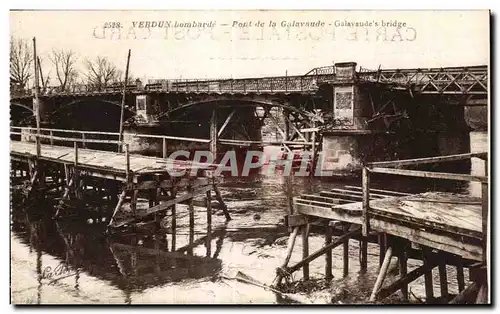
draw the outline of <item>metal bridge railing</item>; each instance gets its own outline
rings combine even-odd
[[[258,93],[295,92],[308,93],[317,91],[321,82],[331,82],[338,79],[336,71],[334,66],[314,68],[305,75],[295,76],[285,76],[233,79],[206,79],[200,80],[194,79],[152,80],[143,87],[134,83],[127,86],[127,92],[141,92],[145,91],[195,93]],[[358,80],[368,82],[376,82],[409,86],[415,86],[418,91],[422,93],[471,94],[488,94],[488,71],[487,66],[473,66],[471,67],[458,67],[419,69],[389,69],[375,70],[361,69],[355,74]],[[40,91],[42,96],[58,95],[105,94],[121,93],[123,89],[123,83],[118,83],[106,86],[97,86],[81,84],[68,86],[63,90],[59,87],[48,87]],[[35,91],[31,89],[27,90],[12,89],[10,97],[32,96]]]

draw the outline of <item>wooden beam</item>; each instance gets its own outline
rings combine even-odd
[[[399,279],[404,279],[407,275],[407,264],[408,254],[407,249],[412,245],[408,242],[406,241],[402,241],[401,245],[399,249],[398,259],[399,267]],[[408,289],[408,285],[404,283],[401,287],[401,289],[402,297],[404,302],[408,302],[409,298]]]
[[[325,279],[330,281],[333,277],[332,270],[332,250],[330,249],[325,252]],[[325,246],[328,246],[332,241],[332,228],[329,224],[329,220],[324,223],[325,231]]]
[[[217,159],[217,143],[218,139],[217,132],[217,113],[216,108],[212,109],[212,114],[210,122],[210,151],[215,162]]]
[[[212,218],[211,197],[211,190],[210,188],[206,191],[207,205],[207,235],[211,235],[212,225]],[[207,252],[206,256],[209,257],[211,256],[211,243],[212,237],[208,236],[206,240],[206,248]]]
[[[376,299],[376,295],[383,283],[385,279],[392,256],[392,247],[389,247],[386,252],[376,281],[371,295],[369,301],[373,303]]]
[[[370,192],[369,188],[370,182],[370,175],[368,169],[365,167],[363,167],[362,174],[362,185],[363,189],[362,208],[362,234],[363,236],[367,236],[369,232],[370,227],[369,216],[369,210]]]
[[[402,288],[415,280],[424,274],[432,270],[437,264],[435,263],[433,264],[428,264],[420,266],[412,271],[402,278],[400,278],[395,281],[389,286],[381,289],[377,292],[376,296],[376,300],[381,300],[391,295]]]
[[[433,281],[432,270],[425,273],[424,274],[424,282],[426,298],[426,303],[430,303],[434,300],[433,285]],[[427,247],[422,247],[422,258],[424,266],[428,265],[432,263],[430,253],[430,249],[426,248]]]
[[[473,283],[463,290],[454,298],[448,303],[451,304],[463,304],[467,302],[467,301],[470,302],[477,294],[480,288],[477,282],[473,282]]]
[[[349,270],[349,242],[350,238],[348,237],[346,237],[343,244],[343,275],[344,277],[348,276]],[[345,223],[343,225],[343,232],[346,233],[348,232],[350,225],[351,224]]]
[[[308,257],[309,253],[309,239],[310,225],[309,223],[301,227],[302,231],[302,256],[304,260]],[[305,280],[309,280],[309,262],[305,262],[303,266],[303,279]]]
[[[231,219],[228,209],[223,199],[222,198],[220,191],[218,188],[218,186],[214,183],[212,186],[215,193],[215,197],[219,203],[221,207],[223,212],[226,219],[226,221],[230,221]]]
[[[305,142],[309,141],[302,135],[302,134],[296,126],[291,122],[287,116],[285,116],[285,118],[289,125],[291,125],[294,130],[294,134],[298,134],[301,139]]]
[[[486,264],[488,259],[487,260],[488,250],[488,220],[489,212],[488,214],[489,208],[489,198],[488,183],[484,181],[481,185],[481,189],[482,193],[481,195],[482,201],[482,238],[483,236],[482,243],[482,258],[484,263]]]
[[[217,134],[217,137],[221,137],[226,128],[236,111],[236,109],[233,109],[231,113],[228,116],[222,126],[219,130]]]
[[[488,178],[483,176],[478,176],[461,174],[449,173],[422,171],[402,169],[382,168],[372,168],[368,171],[372,173],[388,174],[415,177],[430,178],[448,180],[467,181],[488,182]]]
[[[125,78],[123,86],[121,105],[120,114],[119,133],[119,137],[118,141],[122,142],[123,138],[124,122],[124,115],[126,98],[127,88],[127,84],[129,69],[130,59],[131,53],[131,49],[128,50],[128,51],[126,67],[125,74]],[[120,152],[122,143],[118,144],[118,152]]]
[[[445,162],[462,160],[469,159],[473,157],[482,157],[488,153],[481,152],[479,153],[470,153],[450,155],[444,156],[430,157],[410,159],[398,160],[390,161],[372,162],[367,164],[367,166],[372,167],[398,167],[412,165],[417,165],[433,163]]]
[[[310,262],[318,257],[322,255],[328,250],[333,249],[343,243],[346,237],[351,237],[355,234],[359,233],[360,229],[361,228],[357,228],[345,234],[338,238],[330,244],[316,251],[305,258],[301,261],[292,266],[288,269],[291,273],[301,268],[305,264]]]

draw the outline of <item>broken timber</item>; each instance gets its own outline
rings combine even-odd
[[[457,270],[456,278],[459,294],[449,303],[488,303],[487,254],[489,203],[488,177],[484,176],[399,169],[399,167],[438,162],[447,162],[470,158],[487,159],[487,153],[472,153],[455,155],[372,163],[363,168],[362,186],[346,186],[318,192],[314,194],[302,194],[293,198],[293,205],[285,219],[287,226],[295,228],[290,238],[286,261],[277,270],[278,285],[283,277],[289,277],[293,272],[303,268],[304,272],[304,281],[308,279],[307,265],[316,258],[325,254],[325,278],[329,281],[332,277],[331,251],[344,242],[344,276],[348,275],[349,256],[348,245],[349,238],[359,241],[359,263],[362,271],[367,270],[367,251],[368,243],[379,245],[380,265],[379,273],[368,301],[377,302],[401,290],[404,303],[408,301],[409,293],[408,285],[420,277],[424,275],[426,300],[429,303],[450,301],[449,286],[451,282],[448,278],[447,265],[454,265]],[[469,195],[443,192],[429,192],[418,194],[380,189],[374,189],[371,185],[371,177],[377,173],[388,175],[395,175],[446,180],[481,182],[481,197],[474,197]],[[303,260],[293,265],[287,267],[298,230],[315,223],[325,230],[325,247],[307,256],[307,238],[303,237]],[[392,256],[398,257],[399,278],[389,284],[383,285]],[[440,298],[434,296],[432,270],[437,267],[439,271]],[[422,260],[422,265],[409,272],[407,263],[408,258]],[[465,289],[464,268],[468,268],[472,284]],[[332,239],[332,228],[341,234],[337,239]],[[343,226],[340,230],[332,227]]]
[[[47,145],[41,145],[39,141],[35,143],[11,141],[11,158],[18,167],[21,173],[28,165],[30,178],[27,192],[29,197],[33,189],[38,189],[44,185],[46,168],[57,169],[51,175],[60,175],[49,179],[64,187],[64,191],[55,214],[54,218],[61,218],[71,208],[76,207],[68,203],[79,202],[85,204],[87,196],[91,193],[97,194],[102,199],[101,193],[104,192],[109,200],[114,200],[113,210],[109,217],[108,229],[121,227],[144,219],[148,216],[154,216],[156,222],[159,214],[163,214],[171,208],[174,215],[173,207],[177,204],[189,201],[198,196],[207,195],[213,190],[227,220],[231,218],[217,186],[219,179],[212,176],[215,166],[211,164],[182,161],[128,154],[128,145],[124,145],[124,153],[92,150],[79,148],[75,141],[74,147]],[[145,209],[141,202],[145,197],[149,206]],[[196,172],[196,176],[188,175]],[[181,172],[185,173],[179,176]]]

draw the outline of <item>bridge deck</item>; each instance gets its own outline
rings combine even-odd
[[[452,193],[436,192],[428,192],[421,194],[389,197],[370,200],[370,226],[373,230],[401,237],[417,243],[479,261],[482,257],[482,250],[481,246],[482,232],[481,198]],[[298,213],[318,217],[350,222],[362,225],[362,202],[358,202],[337,205],[335,198],[328,198],[324,192],[320,196],[322,201],[313,201],[299,197],[294,200],[294,206]]]
[[[130,154],[130,171],[135,175],[158,174],[165,174],[171,169],[175,169],[176,171],[193,169],[196,170],[207,170],[213,168],[210,164],[196,163],[188,161],[182,161],[152,157]],[[125,154],[121,153],[78,148],[78,166],[82,169],[86,169],[116,174],[124,177],[127,172],[127,166]],[[62,164],[73,164],[75,160],[75,153],[73,147],[50,145],[45,145],[41,144],[41,155],[40,159]],[[19,158],[26,158],[36,156],[36,147],[35,143],[28,142],[10,141],[11,156]]]

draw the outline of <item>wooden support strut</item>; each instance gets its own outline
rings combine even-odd
[[[448,299],[448,284],[447,273],[446,264],[445,262],[441,262],[438,266],[440,282],[440,286],[441,298],[443,301]]]
[[[220,191],[217,186],[215,182],[212,185],[213,189],[215,193],[215,197],[219,203],[221,207],[223,212],[226,219],[226,221],[230,221],[231,219],[228,209],[225,203],[222,198]]]
[[[389,296],[399,290],[403,288],[409,286],[407,285],[421,276],[431,271],[438,264],[434,263],[428,263],[417,268],[413,270],[404,277],[398,279],[389,286],[381,289],[376,293],[376,300],[381,300]]]
[[[400,246],[398,254],[399,274],[399,279],[402,279],[406,277],[407,273],[407,263],[408,255],[407,248],[410,247],[410,243],[406,241],[402,241],[402,245]],[[401,292],[402,296],[404,302],[408,302],[409,298],[408,284],[403,284],[401,288]]]
[[[282,270],[286,269],[290,260],[293,250],[295,243],[296,238],[300,227],[296,226],[293,230],[293,231],[290,235],[287,244],[287,248],[285,260],[281,266],[277,268],[277,275],[275,279],[276,285],[280,285],[284,274]]]
[[[377,278],[376,282],[369,300],[370,302],[374,302],[376,299],[376,294],[379,290],[382,285],[387,273],[390,263],[392,256],[392,247],[389,247],[387,250]]]
[[[349,232],[345,234],[338,238],[330,244],[316,251],[305,258],[303,260],[288,268],[287,269],[289,273],[291,273],[299,269],[308,263],[322,255],[328,250],[332,249],[342,244],[343,244],[344,240],[347,238],[351,237],[356,234],[360,232],[359,228],[356,228],[356,229]]]
[[[172,243],[171,245],[172,251],[175,251],[176,247],[177,224],[176,205],[175,201],[171,206],[171,221],[172,239]],[[173,200],[175,200],[177,195],[177,187],[174,185],[171,189],[171,196]]]
[[[192,196],[189,200],[188,206],[189,214],[189,245],[192,245],[194,241],[194,226],[195,222],[194,211],[193,198]],[[188,192],[192,194],[192,187],[188,185]],[[193,254],[192,246],[191,249],[187,251],[189,254]]]
[[[348,276],[349,270],[349,237],[346,237],[343,244],[343,275],[344,277]],[[346,223],[343,226],[343,232],[346,233],[349,231],[350,224]]]
[[[330,249],[325,252],[325,279],[330,281],[333,277],[332,270],[332,250]],[[332,228],[329,224],[329,221],[325,221],[325,246],[328,246],[332,241]]]
[[[431,270],[427,272],[424,274],[425,282],[426,303],[428,303],[432,302],[434,298],[433,289],[433,285],[432,268]],[[430,253],[428,248],[422,247],[422,258],[424,266],[430,264],[431,262],[430,257]]]
[[[302,255],[304,260],[308,257],[309,253],[309,242],[310,224],[308,223],[300,228],[302,228]],[[303,279],[305,280],[309,280],[309,262],[305,262],[303,266]]]
[[[205,242],[207,253],[207,257],[211,257],[211,237],[210,235],[212,231],[212,218],[211,197],[211,191],[210,189],[206,191],[207,207],[207,238]]]

